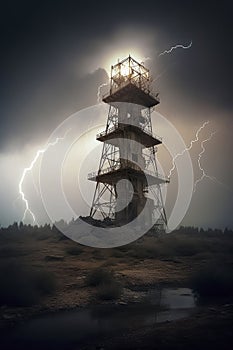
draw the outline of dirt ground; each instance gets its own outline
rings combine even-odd
[[[188,350],[186,349],[193,350],[213,350],[218,349],[227,350],[231,350],[233,345],[233,331],[232,327],[233,315],[233,304],[224,304],[226,305],[205,308],[201,308],[196,314],[186,319],[158,324],[154,327],[145,327],[138,329],[133,329],[128,331],[123,334],[118,334],[110,338],[106,337],[101,343],[96,344],[89,343],[79,350],[94,350],[98,349],[107,350],[116,350],[120,349],[131,350]]]
[[[86,277],[89,272],[99,267],[106,268],[113,271],[115,278],[123,285],[123,293],[119,299],[110,302],[124,304],[140,302],[140,298],[151,288],[158,286],[177,286],[189,287],[189,281],[194,272],[207,263],[209,259],[213,259],[213,253],[210,257],[208,252],[204,253],[178,255],[174,256],[149,257],[138,257],[131,254],[133,249],[109,250],[82,247],[76,252],[77,245],[69,240],[48,235],[36,237],[28,235],[13,242],[9,240],[4,240],[1,245],[1,264],[10,260],[15,260],[32,267],[45,269],[53,274],[57,282],[56,292],[44,298],[36,305],[25,307],[10,307],[3,304],[0,309],[0,328],[11,327],[18,323],[35,316],[41,314],[82,307],[92,304],[103,303],[103,301],[96,299],[96,289],[86,284]],[[158,325],[155,330],[152,326],[141,329],[133,329],[124,334],[104,339],[102,344],[87,344],[85,349],[202,349],[230,349],[232,345],[233,297],[231,301],[222,300],[200,307],[196,313],[188,319],[163,323]],[[223,256],[228,263],[232,266],[232,255],[228,253]],[[74,252],[69,250],[74,247]]]
[[[32,314],[84,306],[94,302],[95,303],[99,302],[95,297],[95,289],[86,285],[85,280],[88,273],[98,267],[108,268],[114,272],[116,279],[120,281],[124,287],[124,291],[119,301],[122,302],[132,302],[140,296],[140,290],[161,285],[167,285],[184,286],[192,271],[200,266],[200,261],[189,257],[185,257],[172,259],[139,259],[126,256],[127,252],[123,252],[120,257],[112,257],[110,251],[93,249],[85,247],[80,255],[72,255],[65,253],[72,243],[68,240],[63,240],[57,241],[53,239],[39,240],[35,241],[34,237],[30,237],[23,241],[14,243],[14,249],[11,258],[19,258],[21,263],[32,266],[36,268],[43,268],[51,272],[55,275],[57,282],[57,289],[56,293],[43,299],[40,304],[31,307],[23,308],[19,307],[15,308],[1,307],[1,318],[20,318]],[[10,260],[9,255],[1,258],[2,262]],[[10,245],[6,244],[5,248],[6,252]]]

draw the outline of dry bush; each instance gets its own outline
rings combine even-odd
[[[17,261],[10,261],[10,262],[0,265],[0,278],[1,282],[0,289],[0,305],[17,306],[29,306],[35,304],[39,302],[42,296],[50,294],[54,292],[56,288],[56,282],[54,276],[50,273],[46,271],[37,269],[23,265]]]

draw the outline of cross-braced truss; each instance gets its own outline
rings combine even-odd
[[[159,226],[162,222],[166,227],[167,222],[161,189],[161,185],[169,181],[158,174],[158,169],[156,155],[158,144],[162,143],[160,138],[152,133],[151,112],[152,108],[159,103],[158,93],[153,96],[150,91],[150,85],[151,79],[149,75],[149,71],[143,64],[136,61],[130,56],[111,67],[110,93],[102,99],[110,105],[106,127],[104,131],[97,135],[97,139],[103,143],[103,147],[98,172],[90,174],[90,180],[96,181],[96,186],[92,205],[90,213],[90,217],[123,221],[125,218],[130,220],[140,213],[146,201],[147,197],[151,205],[151,214],[158,218],[157,223]],[[122,178],[130,181],[133,187],[133,193],[124,183],[117,188],[118,183]],[[130,193],[130,190],[134,195],[126,209],[120,209]],[[150,182],[145,181],[146,176],[149,176]]]
[[[115,184],[102,183],[97,181],[90,213],[90,216],[104,219],[108,218],[114,221],[115,217],[115,214],[117,195]],[[105,169],[111,170],[116,168],[117,165],[120,165],[120,153],[118,147],[110,143],[104,142],[98,171],[97,174],[103,173]],[[143,191],[148,193],[149,197],[153,199],[154,203],[154,208],[152,215],[159,216],[159,219],[156,224],[160,226],[167,224],[167,220],[162,196],[161,185],[152,185],[154,186],[149,186]],[[145,170],[149,170],[155,174],[157,174],[158,170],[156,157],[157,147],[153,146],[154,147],[144,148],[143,155],[145,162]],[[106,128],[104,134],[109,133],[117,128],[118,128],[118,121],[119,109],[115,106],[110,106],[109,111]],[[145,132],[152,135],[151,112],[149,108],[147,108],[142,110],[142,118],[141,129]]]

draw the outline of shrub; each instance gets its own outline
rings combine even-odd
[[[33,271],[34,277],[34,281],[36,289],[38,292],[40,296],[53,294],[55,292],[56,288],[56,283],[54,275],[47,271],[43,270]]]
[[[203,251],[205,248],[203,242],[199,242],[199,240],[191,237],[187,237],[182,236],[177,239],[177,238],[170,242],[170,247],[174,252],[175,255],[180,256],[192,256]]]
[[[1,282],[0,291],[0,305],[17,306],[29,306],[38,303],[40,299],[43,295],[47,295],[53,293],[56,287],[54,276],[46,271],[44,271],[27,267],[15,261],[12,261],[6,264],[2,264],[0,268],[0,278]]]
[[[13,257],[17,257],[22,256],[27,254],[27,252],[25,250],[19,249],[15,247],[9,246],[5,246],[0,249],[0,254],[1,258],[5,257],[9,258]]]
[[[70,246],[72,247],[67,247],[66,249],[66,253],[70,255],[76,255],[76,256],[81,254],[83,251],[81,250],[83,249],[78,246]]]
[[[201,241],[200,239],[187,236],[179,234],[179,236],[171,234],[160,238],[150,238],[138,244],[133,244],[127,254],[128,255],[135,258],[147,259],[160,258],[170,258],[176,256],[192,256],[200,253],[206,250],[206,245],[204,240]]]
[[[113,282],[114,281],[114,277],[113,272],[103,268],[96,268],[89,273],[86,278],[86,282],[88,286],[98,286],[104,284],[109,284]]]
[[[111,252],[110,251],[111,256],[117,258],[121,258],[125,256],[127,254],[123,253],[125,252],[116,248],[115,249],[113,248]]]
[[[122,287],[119,283],[115,282],[111,282],[110,284],[105,283],[99,286],[97,290],[97,297],[102,300],[113,300],[117,299],[121,296],[122,292]]]
[[[203,268],[196,273],[191,280],[192,287],[195,293],[201,297],[205,298],[208,297],[216,297],[233,296],[233,277],[232,272],[230,268],[225,266],[221,266],[214,264],[208,264]]]
[[[96,260],[105,260],[106,258],[106,251],[105,249],[101,250],[103,249],[94,249],[92,252],[93,258]]]
[[[114,275],[113,271],[110,271],[101,267],[102,268],[97,268],[92,271],[87,275],[86,280],[87,285],[97,287],[97,291],[96,294],[97,298],[101,299],[102,300],[114,300],[120,297],[122,293],[122,286],[114,279]]]

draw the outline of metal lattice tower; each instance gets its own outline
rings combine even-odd
[[[150,81],[149,70],[129,56],[122,61],[111,67],[111,75],[110,90],[107,96],[103,96],[103,101],[109,104],[109,110],[106,128],[104,131],[97,135],[96,139],[104,143],[98,171],[88,175],[88,179],[96,182],[96,187],[90,213],[90,217],[98,219],[101,217],[119,225],[129,222],[135,218],[144,208],[146,201],[149,201],[149,209],[145,215],[145,222],[152,222],[152,216],[157,210],[157,215],[158,219],[156,225],[164,227],[167,223],[166,215],[164,207],[161,189],[161,185],[169,182],[169,179],[158,174],[158,170],[156,158],[157,146],[162,143],[162,139],[152,133],[151,114],[152,108],[159,103],[158,94],[154,95],[150,92]]]

